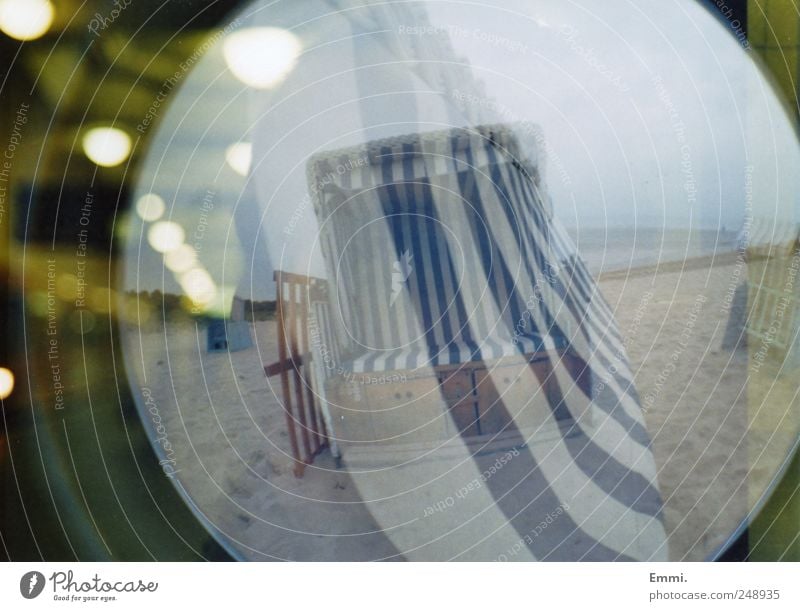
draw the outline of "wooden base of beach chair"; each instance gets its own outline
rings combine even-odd
[[[418,370],[395,371],[378,377],[371,374],[341,376],[329,380],[327,394],[337,441],[345,446],[362,450],[383,445],[411,448],[422,446],[435,447],[444,442],[459,437],[469,444],[489,445],[496,439],[502,439],[502,446],[524,444],[529,437],[558,431],[579,421],[590,422],[590,402],[580,386],[589,384],[584,362],[574,354],[553,352],[513,356],[486,362],[476,362]]]

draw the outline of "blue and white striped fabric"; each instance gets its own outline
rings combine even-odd
[[[613,315],[563,228],[544,207],[537,168],[522,155],[515,132],[529,133],[530,126],[489,125],[468,129],[459,128],[389,139],[311,157],[308,168],[320,229],[320,247],[328,267],[330,336],[339,343],[342,369],[353,371],[391,371],[496,359],[507,355],[545,352],[555,362],[561,350],[579,356],[593,384],[578,389],[577,379],[557,377],[554,395],[548,397],[554,422],[588,400],[602,425],[576,423],[558,437],[530,444],[508,471],[487,486],[512,529],[523,533],[531,516],[558,505],[558,499],[583,499],[570,507],[546,540],[534,539],[523,547],[533,558],[566,560],[665,559],[666,549],[655,467],[633,378]],[[399,482],[383,490],[381,478],[359,482],[374,495],[391,497]],[[477,468],[485,461],[478,455],[472,457]]]
[[[562,263],[546,261],[537,240],[553,241],[537,192],[535,169],[522,167],[518,150],[504,148],[516,140],[500,141],[506,132],[499,130],[491,138],[486,134],[461,129],[430,134],[424,139],[394,138],[316,158],[310,162],[312,181],[323,186],[317,190],[317,208],[325,258],[332,263],[332,302],[349,343],[347,368],[357,372],[409,369],[481,360],[567,347],[564,330],[532,322],[531,309],[538,301],[553,302],[552,291],[558,290],[559,280],[553,273]],[[520,246],[511,258],[500,245],[505,240]],[[484,193],[483,184],[495,184],[495,192]],[[537,226],[537,236],[527,235],[530,226]],[[570,255],[562,250],[556,255],[565,259]],[[537,274],[531,274],[531,265],[537,266]]]

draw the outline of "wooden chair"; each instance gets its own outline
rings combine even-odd
[[[287,431],[295,464],[294,472],[297,477],[302,477],[306,466],[312,463],[317,455],[329,445],[324,408],[319,395],[315,390],[314,371],[312,364],[313,350],[309,340],[309,319],[321,297],[324,299],[325,280],[279,271],[274,274],[277,296],[276,318],[277,326],[279,361],[263,368],[267,377],[280,376],[283,408],[285,412]]]

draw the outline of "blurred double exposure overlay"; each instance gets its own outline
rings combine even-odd
[[[132,443],[156,456],[153,479],[172,488],[219,545],[234,558],[252,560],[700,560],[720,558],[744,540],[753,558],[797,558],[797,477],[800,260],[800,155],[795,128],[796,81],[780,77],[796,46],[800,18],[774,5],[728,13],[688,0],[673,5],[501,2],[464,3],[321,0],[235,3],[212,27],[190,32],[187,44],[148,51],[141,34],[121,29],[145,10],[134,1],[101,7],[81,22],[94,60],[120,66],[144,84],[106,95],[105,111],[80,112],[86,96],[75,92],[54,164],[16,166],[16,200],[30,207],[10,231],[25,267],[17,275],[31,335],[26,339],[34,394],[58,427],[72,417],[79,428],[92,422],[82,407],[89,387],[120,412],[115,389],[84,373],[107,362],[114,343],[114,381],[131,395],[122,417],[144,429]],[[63,72],[37,87],[65,88]],[[67,199],[60,213],[43,206]]]

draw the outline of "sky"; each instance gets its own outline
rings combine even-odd
[[[732,35],[729,23],[718,21],[695,1],[630,2],[622,0],[568,2],[484,1],[480,3],[424,2],[429,20],[410,18],[404,23],[391,13],[357,10],[361,2],[255,2],[243,12],[241,27],[289,28],[301,43],[301,54],[278,86],[256,91],[236,79],[225,65],[221,38],[188,73],[158,122],[134,197],[155,191],[167,202],[166,217],[178,223],[190,237],[206,222],[198,260],[219,285],[229,286],[248,299],[273,299],[272,269],[325,276],[325,267],[316,241],[318,228],[309,199],[305,162],[312,153],[397,134],[484,122],[531,121],[541,126],[547,144],[540,153],[555,214],[567,228],[588,231],[662,227],[672,230],[739,229],[747,212],[796,224],[799,214],[798,142],[782,108],[752,57]],[[179,292],[177,281],[146,241],[149,224],[132,215],[127,240],[125,288]],[[253,144],[253,161],[248,176],[240,176],[225,163],[225,147],[242,140]],[[437,51],[437,37],[447,37],[456,55]],[[269,55],[253,54],[252,62],[270,62]],[[461,106],[452,101],[457,92],[468,94]],[[354,9],[331,14],[331,4]],[[202,208],[210,192],[213,210]]]

